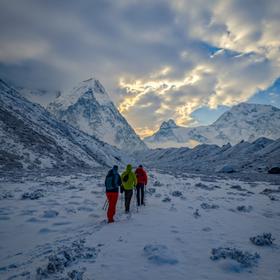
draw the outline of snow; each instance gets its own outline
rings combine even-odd
[[[148,149],[144,143],[139,137],[114,105],[106,91],[102,85],[98,80],[92,78],[78,84],[70,93],[66,92],[62,94],[48,106],[48,110],[52,113],[59,119],[66,122],[84,132],[95,137],[100,140],[128,152]]]
[[[279,279],[280,206],[279,201],[271,201],[268,196],[272,193],[278,197],[279,186],[267,181],[246,181],[180,172],[167,174],[154,170],[148,170],[150,180],[146,194],[146,205],[137,209],[135,196],[132,201],[132,213],[124,214],[123,197],[119,197],[115,224],[107,224],[105,220],[106,214],[102,209],[105,200],[104,179],[107,170],[99,171],[94,168],[92,174],[77,173],[73,175],[44,173],[15,173],[13,177],[2,175],[0,184],[1,201],[0,216],[0,279],[7,279],[12,276],[16,279],[46,279],[115,279],[187,279],[191,274],[191,279],[249,279]],[[267,246],[257,246],[249,240],[255,237],[260,238],[264,232],[271,234],[274,243]],[[34,199],[21,199],[25,193],[33,194],[42,193]],[[239,206],[250,207],[250,211],[236,211]]]
[[[280,166],[280,139],[273,140],[264,137],[278,135],[279,109],[274,107],[250,104],[241,104],[232,108],[209,127],[188,129],[191,139],[185,139],[185,128],[178,127],[172,119],[163,123],[159,134],[152,137],[158,143],[163,139],[171,143],[217,141],[221,143],[229,140],[228,135],[240,134],[243,140],[232,144],[219,145],[200,144],[191,149],[186,147],[148,150],[114,106],[100,82],[93,78],[80,83],[68,96],[60,96],[52,106],[60,121],[39,105],[30,102],[2,80],[0,80],[0,232],[0,279],[128,279],[189,279],[247,279],[279,279],[280,273],[279,245],[280,235],[280,175],[267,174],[270,168]],[[128,162],[136,166],[135,158],[148,169],[149,183],[146,192],[145,206],[137,207],[134,194],[131,214],[124,214],[124,196],[120,195],[114,224],[108,224],[103,209],[105,198],[104,179],[110,165],[118,164],[121,171]],[[116,145],[129,151],[136,150],[133,157],[111,145]],[[257,128],[260,134],[250,131],[252,126]],[[98,133],[90,136],[91,129]]]
[[[261,176],[269,171],[273,167],[280,166],[280,139],[273,141],[273,140],[261,137],[252,143],[243,141],[233,146],[229,144],[224,146],[201,144],[191,149],[187,147],[160,149],[152,149],[144,153],[135,153],[136,158],[147,166],[163,170],[200,172],[208,174],[215,173],[231,173],[234,175],[239,176],[240,172],[245,173],[253,173],[257,176]]]
[[[221,115],[215,122],[208,126],[188,127],[177,126],[175,122],[171,120],[162,123],[159,130],[155,134],[144,139],[145,143],[151,148],[184,147],[192,147],[201,144],[215,144],[221,146],[228,143],[235,145],[243,140],[245,141],[252,142],[261,137],[269,138],[275,140],[280,138],[280,109],[270,105],[240,103]]]
[[[0,79],[0,141],[1,145],[0,152],[0,164],[3,170],[12,171],[15,169],[27,169],[34,170],[52,168],[63,168],[67,169],[72,168],[76,169],[80,168],[84,170],[85,168],[109,166],[114,162],[121,165],[128,160],[127,155],[115,148],[73,127],[66,123],[59,121],[41,106],[31,102],[21,96],[18,92]]]
[[[33,89],[25,88],[21,87],[17,87],[16,89],[20,94],[31,102],[39,104],[45,108],[49,105],[50,101],[51,102],[61,94],[61,93],[62,92],[53,90]]]

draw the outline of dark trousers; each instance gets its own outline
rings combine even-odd
[[[141,200],[141,205],[144,205],[144,188],[145,188],[144,184],[137,184],[136,188],[137,192],[137,202],[138,206],[140,206],[140,202]]]
[[[129,212],[130,208],[130,205],[131,199],[133,195],[133,190],[125,190],[125,211],[128,212]]]

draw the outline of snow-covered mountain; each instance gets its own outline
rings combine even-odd
[[[261,137],[266,137],[272,139],[278,139],[280,136],[280,109],[270,105],[253,104],[245,103],[240,103],[223,114],[212,124],[208,126],[202,126],[191,128],[177,126],[173,119],[163,123],[158,131],[153,135],[144,139],[148,146],[152,148],[157,147],[165,147],[194,146],[201,143],[223,145],[227,143],[236,144],[243,140],[251,142]]]
[[[105,142],[115,146],[123,150],[128,152],[147,149],[147,147],[120,113],[110,99],[106,91],[102,85],[98,80],[92,78],[82,82],[76,86],[68,95],[67,93],[63,94],[48,106],[48,110],[58,117],[57,118],[66,122],[90,135],[92,135]]]
[[[53,90],[35,89],[31,89],[23,87],[15,87],[16,90],[24,97],[33,103],[35,103],[39,104],[45,108],[54,100],[60,96],[61,94],[62,93],[58,90]]]
[[[52,168],[72,168],[79,169],[95,167],[107,165],[127,163],[128,161],[125,155],[116,148],[109,145],[63,122],[59,121],[40,105],[32,103],[23,97],[13,88],[0,79],[0,169],[4,170],[23,169]]]
[[[191,149],[187,147],[175,148],[156,149],[150,150],[146,153],[140,153],[136,155],[138,159],[142,161],[146,166],[167,170],[176,171],[194,171],[204,173],[209,173],[223,171],[226,166],[226,170],[230,170],[238,172],[267,172],[270,168],[280,166],[280,139],[276,140],[266,139],[268,138],[259,138],[252,143],[243,141],[233,146],[229,144],[223,146],[204,144],[199,145]]]

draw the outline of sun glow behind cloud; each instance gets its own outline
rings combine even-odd
[[[139,106],[143,108],[150,107],[154,103],[148,102],[143,104],[141,101],[145,96],[151,93],[160,97],[162,101],[160,105],[153,113],[157,115],[165,116],[165,112],[174,111],[176,118],[177,124],[186,124],[192,121],[190,115],[193,110],[199,106],[199,99],[195,97],[190,98],[188,102],[183,102],[184,104],[175,108],[171,106],[175,94],[187,86],[193,86],[201,79],[201,75],[204,74],[211,73],[210,69],[202,65],[200,65],[191,71],[181,80],[161,78],[171,71],[171,67],[166,67],[155,73],[151,73],[150,79],[131,81],[127,81],[122,77],[119,82],[119,87],[125,91],[125,95],[122,101],[119,105],[119,111],[125,115],[128,111],[133,110],[134,106]],[[143,129],[139,128],[138,131],[141,136],[146,136],[150,134],[155,130],[151,129]]]
[[[209,49],[213,48],[214,52],[207,52],[207,48],[201,52],[199,44],[187,45],[184,49],[179,51],[178,56],[181,62],[185,62],[191,64],[185,74],[179,78],[171,76],[177,70],[175,65],[168,65],[147,74],[136,82],[123,77],[119,85],[123,92],[123,98],[118,106],[124,115],[133,120],[133,110],[136,114],[141,115],[141,106],[150,99],[154,99],[155,104],[146,103],[147,107],[151,107],[151,114],[155,114],[156,118],[146,125],[145,132],[141,133],[141,126],[135,125],[141,136],[147,135],[147,126],[151,132],[158,128],[162,121],[171,118],[181,125],[192,125],[197,124],[191,115],[195,110],[205,106],[214,110],[218,105],[230,106],[249,100],[256,92],[264,90],[272,84],[280,75],[280,38],[274,34],[280,31],[280,11],[273,1],[262,2],[263,7],[252,6],[254,3],[237,3],[233,1],[215,1],[211,4],[200,1],[179,1],[172,1],[176,14],[176,23],[187,26],[186,35],[190,41],[203,41]],[[145,109],[145,115],[150,113]]]
[[[30,85],[41,88],[63,89],[70,88],[80,81],[92,75],[100,80],[134,129],[142,136],[149,135],[159,127],[162,121],[172,118],[179,124],[188,126],[198,124],[192,113],[199,108],[215,108],[220,105],[230,106],[243,101],[253,100],[255,94],[265,103],[273,99],[276,106],[279,102],[277,96],[262,93],[280,77],[280,0],[268,0],[264,1],[252,0],[215,0],[211,1],[199,0],[152,0],[85,1],[63,0],[59,1],[25,0],[14,2],[5,0],[0,3],[0,74],[2,78],[8,77],[19,86]]]

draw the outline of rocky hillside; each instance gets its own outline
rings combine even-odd
[[[60,168],[58,169],[71,168],[88,168],[106,166],[110,166],[113,164],[119,164],[126,163],[128,160],[124,154],[117,149],[63,122],[59,121],[41,106],[30,102],[19,94],[16,90],[0,79],[0,169],[4,170],[23,169],[30,170],[37,169]]]
[[[166,170],[177,171],[192,171],[204,173],[223,172],[221,173],[242,172],[251,172],[266,173],[271,168],[276,166],[280,167],[280,139],[274,141],[266,138],[260,138],[251,143],[243,141],[233,146],[229,144],[223,146],[202,144],[191,149],[187,147],[177,148],[155,149],[143,154],[140,153],[136,156],[147,166]]]

